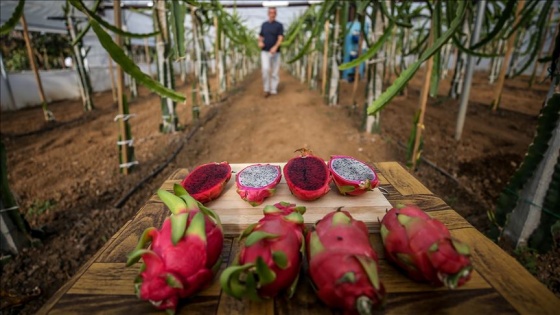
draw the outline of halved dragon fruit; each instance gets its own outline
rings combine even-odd
[[[203,204],[215,199],[223,192],[226,184],[231,179],[231,168],[227,161],[219,163],[210,163],[197,166],[181,183],[181,184],[192,197]]]
[[[361,161],[349,156],[339,155],[333,155],[328,163],[328,167],[334,182],[342,195],[349,195],[356,196],[372,190],[377,186],[379,182],[378,177],[372,167]]]
[[[241,198],[249,203],[253,206],[257,206],[263,203],[265,199],[271,196],[275,193],[275,188],[282,178],[281,170],[279,166],[267,164],[255,164],[247,167],[240,171],[236,176],[237,193],[241,196]]]
[[[301,156],[290,159],[283,169],[283,172],[288,186],[292,194],[300,200],[309,201],[315,200],[323,196],[328,193],[330,189],[329,184],[331,179],[329,175],[329,170],[324,160],[313,155],[311,151],[307,149],[300,149],[295,152],[301,152]]]

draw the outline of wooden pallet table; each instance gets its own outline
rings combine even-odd
[[[208,205],[221,215],[226,236],[223,252],[224,260],[222,270],[230,263],[239,248],[235,238],[243,227],[261,218],[263,205],[282,200],[307,206],[305,217],[307,223],[313,223],[326,213],[343,206],[359,219],[366,221],[371,233],[371,241],[380,257],[380,276],[388,292],[387,306],[378,314],[559,314],[560,300],[513,258],[479,232],[442,200],[431,192],[397,162],[385,162],[373,164],[380,177],[380,188],[359,197],[345,197],[337,194],[334,187],[329,194],[314,202],[302,202],[291,196],[284,181],[278,186],[276,195],[266,200],[262,206],[253,208],[241,200],[235,192],[234,177],[230,180],[222,196]],[[126,257],[134,248],[143,230],[152,226],[160,227],[169,212],[154,194],[133,219],[128,222],[44,305],[38,314],[143,314],[160,313],[147,302],[139,300],[134,294],[133,281],[138,272],[137,267],[125,268]],[[453,291],[413,282],[404,276],[384,259],[378,223],[388,208],[399,203],[417,205],[445,224],[454,236],[471,246],[474,269],[472,279],[464,286]],[[319,301],[308,282],[303,276],[291,301],[284,297],[259,303],[246,301],[238,301],[222,293],[217,277],[208,289],[181,304],[177,314],[291,314],[333,314],[330,310]],[[162,184],[162,188],[170,190],[173,184],[181,181],[189,172],[185,169],[178,169]],[[248,164],[232,164],[232,170],[238,171]]]

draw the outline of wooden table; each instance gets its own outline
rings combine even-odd
[[[453,291],[413,282],[404,276],[385,260],[379,232],[372,232],[371,241],[380,257],[380,277],[389,293],[386,308],[378,313],[397,314],[433,314],[437,313],[476,314],[520,313],[525,314],[560,314],[560,300],[513,258],[479,232],[445,203],[431,192],[395,161],[374,164],[380,178],[380,187],[386,191],[385,196],[392,206],[398,203],[415,204],[446,224],[454,236],[470,245],[475,270],[471,280],[465,286]],[[149,303],[138,299],[134,294],[133,281],[138,272],[138,267],[125,268],[126,255],[133,250],[142,231],[149,226],[159,227],[169,212],[156,197],[152,197],[140,210],[135,217],[124,225],[41,309],[39,314],[88,314],[92,313],[107,314],[135,314],[158,313]],[[332,314],[317,298],[305,278],[300,278],[297,292],[291,300],[281,297],[261,303],[241,302],[221,293],[217,278],[209,288],[182,304],[178,310],[180,314]],[[225,227],[226,237],[223,253],[225,262],[229,263],[238,250],[234,227]],[[169,189],[187,175],[187,169],[178,169],[163,183],[162,188]]]

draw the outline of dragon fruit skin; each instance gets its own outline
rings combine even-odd
[[[306,234],[306,246],[309,265],[309,274],[316,288],[318,297],[328,306],[332,308],[343,309],[346,314],[370,314],[374,307],[384,305],[385,301],[385,289],[379,278],[378,256],[370,245],[367,228],[363,222],[355,219],[348,212],[339,210],[328,214],[314,225],[314,229]]]
[[[361,195],[368,191],[372,190],[378,186],[379,182],[378,176],[373,168],[367,164],[355,158],[350,156],[340,155],[333,155],[327,164],[333,181],[342,195],[346,195],[355,196]],[[336,171],[336,167],[334,166],[335,160],[354,160],[356,164],[360,164],[364,168],[365,168],[373,174],[373,179],[363,178],[356,180],[344,177]]]
[[[160,230],[152,227],[145,230],[136,248],[128,257],[127,266],[131,266],[142,258],[143,262],[140,269],[140,273],[135,282],[135,287],[138,297],[143,300],[148,300],[158,309],[174,313],[180,299],[190,297],[209,286],[221,263],[221,255],[224,239],[219,217],[211,210],[205,207],[187,194],[182,186],[174,184],[175,195],[164,190],[158,190],[158,197],[170,208],[172,215],[165,220]],[[145,246],[151,239],[151,244],[147,250]]]
[[[207,203],[218,198],[231,178],[231,167],[228,162],[224,161],[219,163],[208,163],[197,166],[193,171],[189,173],[181,183],[190,196],[203,204]]]
[[[325,162],[321,159],[313,155],[311,151],[306,149],[300,149],[295,152],[301,152],[301,156],[290,159],[283,168],[284,177],[291,193],[297,198],[304,201],[313,201],[327,194],[330,190],[330,186],[329,186],[331,179],[329,170]]]
[[[274,167],[277,171],[277,177],[266,185],[261,187],[250,187],[242,184],[240,178],[241,174],[246,170],[251,167],[258,167],[263,165],[261,164],[256,164],[247,167],[240,171],[236,176],[236,190],[242,199],[246,201],[254,207],[262,204],[266,198],[272,196],[275,192],[275,188],[281,180],[282,176],[281,169],[279,166],[275,166],[267,164],[266,166]]]
[[[268,205],[263,209],[264,217],[256,223],[248,227],[242,234],[240,238],[241,246],[239,253],[232,265],[224,270],[220,278],[221,286],[225,293],[238,299],[248,298],[255,301],[265,298],[273,298],[285,290],[290,298],[293,294],[298,280],[303,254],[303,231],[304,227],[302,214],[306,211],[304,207],[297,207],[293,204],[281,202],[274,205]]]
[[[469,246],[453,238],[445,225],[439,221],[430,217],[427,213],[415,206],[410,205],[394,208],[387,212],[381,222],[381,234],[387,258],[399,266],[414,280],[428,282],[436,286],[445,286],[451,289],[461,286],[470,279],[472,268],[470,257],[470,251]]]

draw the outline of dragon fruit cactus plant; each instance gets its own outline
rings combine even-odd
[[[299,199],[305,201],[310,201],[315,200],[327,194],[330,190],[329,186],[331,179],[329,170],[324,160],[318,157],[313,155],[311,151],[307,149],[300,149],[295,152],[301,152],[301,155],[293,158],[288,161],[283,169],[284,176],[289,189],[294,196]]]
[[[306,236],[306,244],[309,273],[319,298],[329,307],[344,310],[346,314],[371,314],[373,309],[385,304],[385,289],[379,278],[378,256],[370,244],[367,227],[364,222],[354,219],[349,212],[339,209],[330,213],[316,223],[312,230]]]
[[[437,286],[445,286],[451,289],[461,286],[470,279],[472,268],[470,257],[470,251],[469,246],[453,238],[444,224],[437,220],[432,218],[418,207],[410,205],[409,206],[399,205],[386,213],[381,223],[381,234],[387,258],[405,271],[409,277],[417,281],[429,282]]]
[[[271,196],[275,193],[275,188],[281,180],[282,176],[280,167],[278,166],[267,164],[255,164],[247,167],[240,171],[236,176],[236,180],[237,192],[241,198],[253,206],[257,206],[263,203],[265,199]]]
[[[347,195],[356,196],[372,190],[378,185],[379,181],[377,175],[372,167],[365,163],[350,156],[338,155],[333,155],[329,160],[328,165],[332,178],[339,191],[342,195]]]
[[[197,166],[193,171],[189,173],[181,183],[181,184],[190,195],[196,200],[204,204],[219,197],[231,177],[231,167],[228,162],[224,162],[218,163],[208,163]]]
[[[236,299],[246,298],[256,301],[266,298],[272,298],[285,291],[290,298],[293,294],[297,284],[302,261],[304,241],[303,243],[304,223],[302,215],[305,211],[305,207],[298,207],[294,204],[281,202],[274,205],[268,205],[264,207],[264,217],[256,223],[248,227],[240,236],[240,250],[230,267],[226,268],[221,275],[220,280],[223,291]]]
[[[132,266],[142,258],[140,273],[135,280],[136,295],[141,299],[150,301],[158,309],[165,310],[169,313],[174,313],[180,299],[192,296],[210,284],[221,263],[221,253],[223,246],[223,234],[219,217],[211,210],[207,208],[190,196],[182,186],[175,184],[173,194],[164,190],[160,190],[156,193],[172,213],[170,217],[166,218],[160,231],[153,227],[146,229],[143,233],[136,248],[128,257],[127,266]],[[146,244],[151,241],[151,245],[146,250]]]

